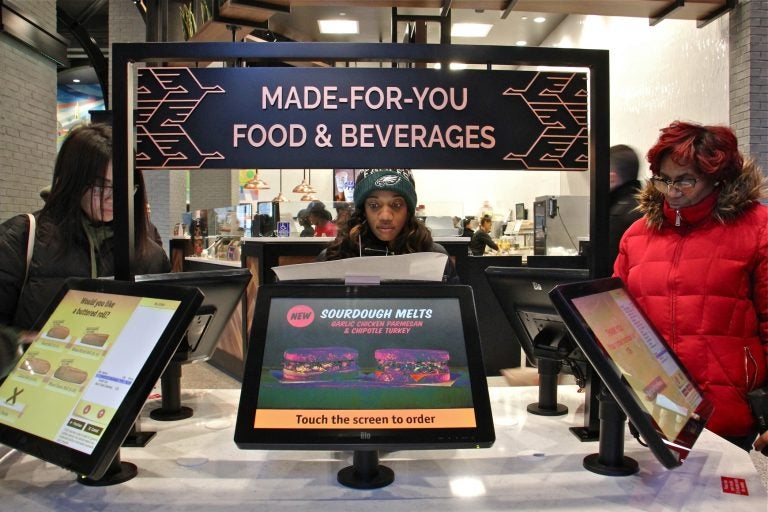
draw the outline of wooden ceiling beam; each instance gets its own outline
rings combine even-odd
[[[684,6],[685,2],[684,0],[674,0],[664,7],[655,12],[649,19],[650,26],[654,26],[661,22],[669,16],[674,12]]]

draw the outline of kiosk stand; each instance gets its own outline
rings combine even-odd
[[[586,456],[583,462],[584,468],[595,473],[607,476],[628,476],[636,473],[640,470],[637,461],[624,455],[624,423],[627,417],[621,409],[612,394],[606,390],[603,385],[598,395],[600,424],[599,453]]]
[[[390,468],[379,464],[378,450],[355,450],[353,456],[353,465],[341,469],[337,474],[337,481],[343,485],[351,488],[360,489],[375,489],[387,486],[394,481],[394,471]]]
[[[557,402],[558,375],[563,367],[563,362],[575,346],[565,328],[547,325],[536,335],[533,341],[534,347],[534,353],[537,359],[539,379],[539,401],[528,405],[527,409],[529,413],[546,416],[554,416],[567,414],[568,410],[566,406]]]
[[[173,421],[185,419],[190,417],[194,414],[192,408],[181,405],[181,388],[182,362],[178,360],[172,360],[161,377],[161,407],[153,410],[149,413],[151,418],[158,421]]]

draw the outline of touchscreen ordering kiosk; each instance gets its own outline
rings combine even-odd
[[[587,280],[590,274],[587,269],[511,267],[488,267],[485,272],[490,285],[509,321],[515,336],[518,340],[529,364],[538,368],[539,378],[539,401],[528,406],[527,410],[533,414],[554,416],[565,414],[568,408],[557,402],[557,375],[562,372],[573,374],[581,388],[588,388],[585,427],[571,430],[581,440],[597,439],[597,403],[589,404],[592,397],[592,383],[589,377],[591,370],[577,348],[550,299],[548,293],[555,285]]]
[[[192,288],[92,279],[68,279],[33,327],[39,334],[0,387],[0,442],[14,448],[75,472],[79,482],[90,485],[107,485],[128,480],[137,473],[135,465],[120,461],[119,448],[131,429],[155,383],[175,352],[184,333],[203,299],[201,291]]]
[[[338,481],[351,488],[371,489],[386,486],[394,480],[394,471],[378,463],[378,450],[480,448],[492,446],[495,437],[471,288],[467,286],[396,284],[360,286],[304,284],[273,284],[260,287],[251,336],[235,430],[235,442],[240,449],[353,450],[353,465],[339,471]]]
[[[193,415],[192,409],[181,405],[181,380],[183,364],[208,360],[212,357],[222,334],[237,306],[241,304],[241,298],[251,278],[250,269],[225,269],[219,270],[139,275],[135,276],[135,282],[146,282],[176,286],[189,286],[198,288],[204,294],[204,300],[188,327],[183,339],[161,379],[161,407],[150,412],[151,418],[162,421],[170,421],[184,419]]]
[[[550,293],[553,302],[575,340],[615,400],[601,400],[600,454],[590,455],[583,461],[586,468],[601,474],[628,474],[637,471],[637,462],[623,456],[623,424],[625,417],[621,417],[619,425],[606,425],[602,419],[617,415],[604,414],[603,407],[618,404],[637,430],[661,464],[668,468],[679,466],[685,459],[705,425],[713,409],[665,341],[655,330],[618,278],[606,278],[590,281],[557,286]]]

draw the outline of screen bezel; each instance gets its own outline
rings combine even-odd
[[[181,343],[174,359],[187,362],[210,359],[215,351],[219,338],[229,322],[238,305],[241,301],[252,275],[249,269],[232,269],[210,270],[183,272],[175,272],[160,274],[142,274],[134,277],[135,282],[144,282],[174,286],[189,286],[198,288],[203,293],[204,298],[198,314],[210,312],[210,308],[214,307],[213,316],[197,346],[189,350],[184,350]],[[227,301],[224,308],[215,307],[223,305],[213,301],[214,296],[218,296],[222,293],[228,293],[230,288],[233,295],[226,297]],[[235,296],[235,288],[240,288],[240,293]],[[222,291],[214,291],[224,287],[229,289]]]
[[[240,449],[364,450],[388,449],[482,448],[491,446],[495,440],[495,435],[486,378],[483,363],[473,295],[470,287],[463,285],[417,285],[392,284],[369,286],[320,285],[307,284],[296,285],[276,283],[260,287],[254,318],[264,319],[252,326],[235,431],[235,442]],[[456,298],[459,305],[476,426],[472,428],[439,429],[421,428],[379,429],[254,429],[253,422],[258,398],[271,298],[340,299],[351,297],[365,299],[390,299],[394,302],[405,299]],[[365,438],[370,433],[371,439]]]
[[[543,321],[555,322],[559,319],[559,315],[547,293],[556,285],[589,279],[589,271],[585,269],[561,268],[502,267],[492,266],[486,268],[485,273],[491,287],[509,321],[515,335],[518,340],[525,355],[531,365],[536,366],[537,358],[534,353],[533,334],[520,316],[525,315],[539,318]],[[540,290],[534,287],[534,282],[540,284]]]
[[[31,330],[38,331],[44,327],[64,296],[71,290],[140,297],[150,297],[167,300],[175,300],[181,302],[154,347],[148,355],[142,367],[92,452],[88,454],[8,425],[0,423],[0,442],[41,459],[91,479],[100,479],[109,467],[134,424],[149,394],[173,355],[190,322],[202,301],[203,295],[197,288],[97,279],[68,278],[33,326]]]
[[[603,349],[599,339],[572,301],[580,297],[602,293],[624,288],[621,278],[603,278],[589,281],[556,286],[549,294],[563,321],[586,357],[629,419],[634,425],[659,462],[668,469],[681,465],[706,423],[713,409],[684,366],[655,328],[647,319],[633,297],[627,291],[627,297],[631,300],[639,314],[645,319],[652,332],[665,347],[669,355],[703,399],[695,411],[700,419],[691,418],[681,432],[677,439],[668,439],[658,425],[651,414],[647,412],[636,392],[622,376],[622,372],[607,352]]]

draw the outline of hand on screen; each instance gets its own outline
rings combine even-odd
[[[18,335],[18,340],[19,344],[24,345],[28,345],[38,337],[39,333],[36,331],[21,331]]]
[[[37,333],[26,331],[18,331],[10,327],[0,326],[0,379],[3,379],[11,370],[18,360],[22,352],[22,347],[26,347],[30,342],[36,338]]]

